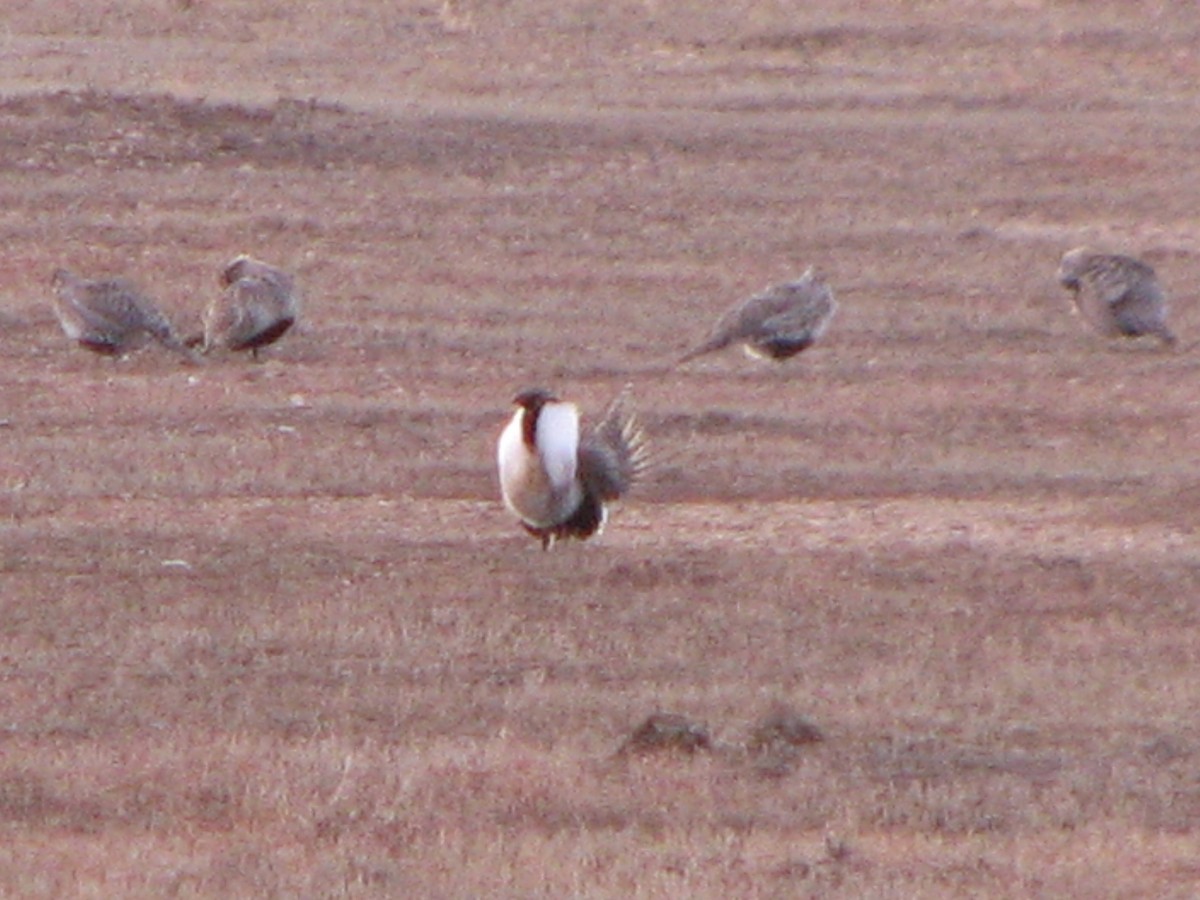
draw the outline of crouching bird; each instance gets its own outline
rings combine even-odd
[[[1063,254],[1057,274],[1059,284],[1071,291],[1075,309],[1090,328],[1103,337],[1134,337],[1153,334],[1166,346],[1174,345],[1177,339],[1166,324],[1167,299],[1154,270],[1149,264],[1130,256],[1097,252],[1087,247],[1078,247]]]
[[[586,539],[601,531],[607,516],[606,504],[624,495],[647,467],[645,438],[633,414],[626,410],[623,395],[612,401],[600,422],[589,431],[581,433],[579,409],[572,403],[562,401],[544,389],[529,389],[518,394],[513,401],[518,408],[500,435],[497,452],[500,486],[505,506],[519,518],[525,530],[542,541],[544,550],[560,538]]]
[[[245,255],[239,255],[226,265],[220,274],[221,294],[215,296],[204,313],[204,335],[192,341],[202,341],[206,352],[219,347],[235,351],[249,351],[254,359],[258,359],[259,349],[276,341],[293,326],[299,314],[300,300],[293,278],[283,270]]]
[[[823,336],[838,306],[831,287],[809,267],[799,279],[773,286],[734,306],[718,320],[707,340],[680,358],[681,363],[736,343],[742,344],[747,353],[763,358],[781,360],[788,358],[809,347]]]
[[[128,280],[121,278],[98,280],[83,279],[60,267],[52,274],[53,309],[65,334],[80,345],[99,354],[118,357],[136,349],[153,339],[170,349],[190,358],[195,356],[183,343],[169,320],[153,301]]]

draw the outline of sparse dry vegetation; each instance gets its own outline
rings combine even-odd
[[[1053,278],[1061,251],[1084,242],[1145,257],[1177,300],[1171,321],[1186,348],[1200,335],[1197,193],[1196,22],[1187,4],[1128,2],[813,3],[477,2],[270,4],[260,0],[110,3],[46,0],[6,13],[0,69],[0,268],[0,895],[28,897],[731,897],[1190,896],[1195,891],[1200,759],[1195,352],[1109,346],[1078,329]],[[545,383],[595,409],[629,382],[658,465],[597,541],[541,553],[498,506],[493,444],[515,389]],[[306,321],[259,364],[228,358],[194,367],[153,346],[125,360],[98,359],[64,341],[47,304],[53,269],[135,277],[188,333],[216,289],[216,268],[240,251],[279,261],[303,286]],[[784,367],[762,367],[730,353],[675,370],[666,366],[731,302],[812,264],[831,280],[842,307],[825,341]],[[663,709],[706,731],[704,752],[619,753],[638,725]]]

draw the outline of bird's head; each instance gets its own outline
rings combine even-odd
[[[1091,248],[1086,246],[1076,248],[1065,253],[1062,258],[1056,275],[1058,283],[1064,287],[1073,290],[1079,290],[1081,276],[1095,253]]]
[[[556,402],[558,398],[550,392],[542,388],[531,388],[518,393],[512,400],[515,405],[532,413],[536,413],[547,403]]]
[[[220,275],[220,282],[223,287],[228,287],[242,278],[245,274],[248,267],[253,264],[252,258],[242,253],[230,261],[223,269]]]

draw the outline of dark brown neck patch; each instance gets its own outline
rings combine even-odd
[[[536,448],[536,433],[537,421],[541,412],[542,404],[535,407],[526,407],[522,422],[522,438],[526,446],[532,450]]]
[[[531,389],[518,394],[513,402],[525,411],[522,421],[522,439],[526,446],[532,450],[536,448],[536,432],[539,416],[546,403],[553,402],[556,398],[548,392],[542,389]]]

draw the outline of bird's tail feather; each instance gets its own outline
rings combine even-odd
[[[676,364],[683,364],[703,355],[723,349],[731,342],[731,337],[726,334],[720,334],[712,337],[703,343],[679,357]]]
[[[625,389],[609,406],[600,422],[594,427],[580,447],[580,474],[591,492],[603,500],[615,499],[626,493],[635,482],[644,475],[650,465],[650,455],[644,432],[628,402],[628,389]]]

